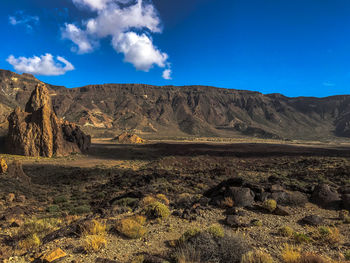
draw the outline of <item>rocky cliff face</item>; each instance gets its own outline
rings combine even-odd
[[[316,139],[333,139],[337,137],[350,137],[350,96],[336,96],[324,98],[289,98],[279,94],[266,95],[256,92],[222,89],[210,87],[196,86],[178,87],[168,86],[162,87],[138,84],[106,84],[104,85],[93,85],[72,89],[47,85],[55,113],[66,120],[77,123],[86,128],[90,127],[94,129],[133,130],[170,136],[194,135],[199,136],[221,136],[244,135],[268,138]],[[7,71],[0,71],[0,130],[1,123],[14,107],[19,106],[23,107],[31,92],[40,81],[29,75],[20,75]]]
[[[85,135],[77,126],[68,122],[64,122],[58,118],[52,109],[52,104],[48,89],[44,84],[38,84],[33,91],[24,111],[18,107],[12,112],[8,118],[9,125],[6,146],[10,153],[28,156],[37,156],[52,157],[53,155],[62,156],[75,152],[86,152],[90,144],[90,137]]]

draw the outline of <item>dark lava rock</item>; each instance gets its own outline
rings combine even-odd
[[[269,197],[269,198],[276,200],[277,204],[279,204],[285,206],[303,207],[308,201],[308,200],[307,196],[302,193],[297,191],[293,192],[289,191],[281,191],[277,192],[273,192]]]
[[[342,207],[345,209],[350,211],[350,194],[343,194],[342,197]]]
[[[311,201],[323,208],[330,209],[338,209],[340,208],[341,200],[340,196],[337,191],[333,189],[327,184],[321,184],[317,186],[316,186],[312,194]]]
[[[254,201],[255,195],[251,190],[250,188],[234,187],[229,187],[229,188],[225,194],[225,197],[228,197],[232,199],[235,207],[250,207],[253,205]]]
[[[305,225],[318,226],[323,225],[324,221],[325,220],[321,217],[316,215],[309,215],[311,216],[307,216],[300,220],[300,224]]]

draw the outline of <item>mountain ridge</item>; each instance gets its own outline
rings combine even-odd
[[[326,97],[288,97],[278,93],[265,94],[255,91],[229,89],[198,85],[184,86],[158,86],[143,84],[114,84],[88,85],[71,89],[61,86],[46,84],[49,89],[54,109],[58,116],[77,123],[83,127],[95,130],[102,129],[113,131],[122,130],[131,130],[142,133],[150,133],[169,136],[210,136],[229,137],[239,135],[278,139],[330,139],[340,137],[350,137],[350,95],[337,95]],[[0,127],[6,128],[6,120],[8,113],[18,106],[23,108],[25,102],[37,83],[44,83],[29,74],[20,75],[10,71],[0,70]]]

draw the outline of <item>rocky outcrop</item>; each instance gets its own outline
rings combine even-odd
[[[116,137],[114,140],[120,143],[125,144],[141,144],[145,142],[143,139],[138,136],[137,135],[125,132],[123,132],[123,133]]]
[[[83,133],[77,125],[58,119],[52,108],[51,99],[47,87],[43,84],[38,84],[32,93],[30,98],[25,107],[25,111],[17,107],[8,118],[9,126],[8,134],[6,142],[8,151],[13,154],[29,156],[40,156],[47,157],[68,155],[72,153],[83,153],[87,151],[90,145],[91,138]]]

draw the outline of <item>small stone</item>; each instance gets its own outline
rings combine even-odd
[[[287,209],[287,208],[281,206],[277,206],[275,210],[272,212],[276,215],[281,216],[290,216],[290,212]]]
[[[12,203],[15,199],[15,194],[13,193],[9,193],[6,197],[6,202]]]
[[[241,222],[238,216],[234,215],[229,215],[227,216],[225,221],[228,226],[233,227],[237,227],[241,226]]]
[[[25,203],[26,199],[27,198],[23,195],[21,195],[17,197],[17,201],[21,203]]]
[[[42,261],[44,262],[48,262],[50,263],[63,258],[67,256],[67,255],[62,249],[58,248],[56,249],[48,252],[44,254],[41,258]]]

